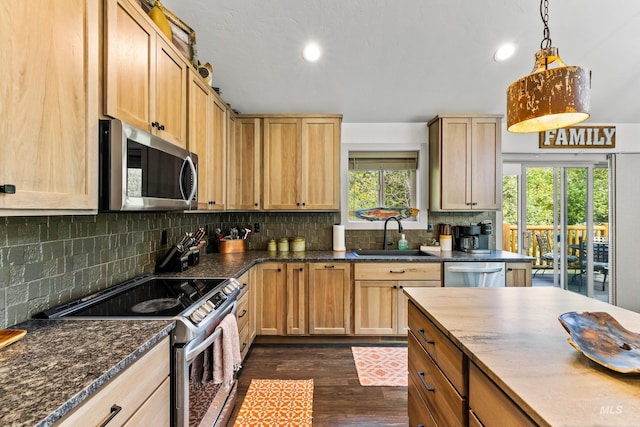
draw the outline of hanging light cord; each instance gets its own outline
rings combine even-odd
[[[548,18],[549,20],[548,11],[548,0],[540,0],[540,15],[543,22],[544,27],[543,32],[543,38],[540,45],[541,49],[546,49],[552,47],[552,41],[550,37],[550,30],[548,24]]]

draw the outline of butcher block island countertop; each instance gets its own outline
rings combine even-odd
[[[588,359],[567,342],[569,336],[558,320],[558,316],[567,312],[604,311],[616,318],[625,328],[633,332],[640,332],[640,314],[623,309],[558,288],[541,287],[532,288],[409,288],[404,291],[415,305],[418,312],[430,321],[466,355],[470,369],[474,365],[513,401],[535,424],[557,426],[637,426],[640,422],[640,375],[621,374],[607,369]],[[472,381],[469,385],[469,395],[474,394]]]

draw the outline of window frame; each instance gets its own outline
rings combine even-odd
[[[341,159],[340,172],[342,177],[341,184],[341,223],[346,229],[355,230],[383,230],[385,221],[357,221],[349,220],[348,210],[349,206],[349,173],[348,164],[350,152],[395,151],[418,151],[418,167],[416,171],[416,186],[415,190],[416,200],[416,206],[419,210],[417,221],[402,221],[403,227],[408,230],[427,230],[428,224],[428,168],[428,143],[401,143],[397,144],[383,143],[364,144],[360,143],[346,143],[341,145]]]

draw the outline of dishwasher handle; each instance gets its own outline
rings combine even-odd
[[[448,266],[446,270],[450,272],[463,273],[497,273],[502,271],[504,267],[479,267],[457,266]]]

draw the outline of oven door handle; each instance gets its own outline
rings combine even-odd
[[[222,329],[216,328],[216,330],[203,341],[192,349],[186,348],[185,351],[185,361],[190,364],[201,352],[212,344],[222,332]],[[232,305],[228,307],[221,313],[220,317],[223,318],[229,313],[236,315],[237,301],[234,301]]]

